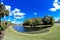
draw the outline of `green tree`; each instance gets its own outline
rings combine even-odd
[[[51,20],[50,18],[52,17],[48,16],[45,16],[43,19],[44,24],[49,24]]]
[[[1,23],[1,19],[2,17],[7,16],[9,15],[9,11],[8,10],[6,10],[5,6],[3,4],[0,4],[0,24],[3,24]],[[5,25],[4,26],[0,25],[0,30],[4,30],[5,29]],[[4,23],[5,24],[5,23]]]
[[[54,18],[52,16],[51,18],[51,25],[53,26],[55,22]]]
[[[32,21],[33,23],[32,19],[28,19],[22,24],[24,25],[28,25],[32,26]]]
[[[45,16],[43,19],[44,24],[49,24],[53,25],[54,23],[55,22],[53,17],[49,16]]]
[[[29,25],[29,19],[28,19],[24,21],[23,25]]]
[[[28,20],[24,21],[23,25],[27,25],[35,27],[36,26],[41,24],[42,20],[41,18],[32,18],[30,19],[26,19]]]

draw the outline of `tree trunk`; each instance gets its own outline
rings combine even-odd
[[[4,27],[5,25],[5,11],[4,13]]]
[[[1,25],[2,27],[1,17],[0,18],[0,40],[2,40],[4,36],[4,33],[5,29],[2,29]],[[5,20],[6,22],[5,17],[5,12],[4,15],[4,27],[5,25]]]
[[[2,40],[4,36],[4,31],[1,31],[0,38],[0,40]]]
[[[1,16],[0,18],[0,35],[1,33]]]
[[[1,16],[0,18],[0,28],[1,26]]]
[[[0,40],[2,40],[4,36],[4,29],[2,32],[2,27],[1,29],[2,25],[1,18],[0,16]]]

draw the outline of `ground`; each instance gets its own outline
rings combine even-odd
[[[54,24],[53,28],[52,26],[49,32],[36,34],[32,34],[20,33],[14,30],[13,30],[11,26],[6,29],[4,38],[2,39],[5,40],[60,40],[60,25],[58,24]]]

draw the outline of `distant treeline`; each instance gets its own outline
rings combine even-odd
[[[54,23],[60,23],[60,19],[59,19]]]
[[[23,25],[33,26],[42,25],[52,25],[52,27],[55,22],[54,18],[51,16],[46,16],[43,18],[31,18],[24,21]]]

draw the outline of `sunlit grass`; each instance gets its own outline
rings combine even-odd
[[[60,40],[60,25],[56,25],[56,24],[52,27],[51,27],[50,31],[45,33],[33,34],[20,33],[12,29],[12,27],[8,27],[8,29],[6,29],[4,39],[2,40]]]

